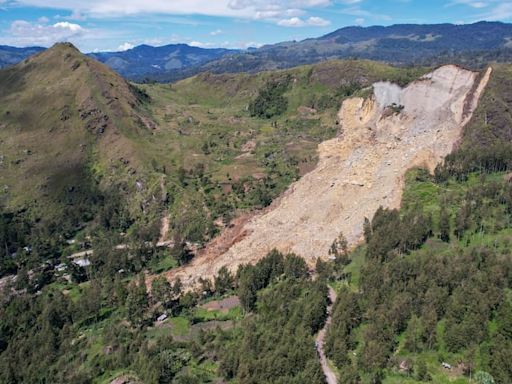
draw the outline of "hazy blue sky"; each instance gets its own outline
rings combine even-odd
[[[231,47],[241,48],[288,40],[296,40],[319,36],[342,27],[352,25],[386,25],[400,23],[470,23],[480,20],[512,21],[512,1],[488,0],[0,0],[0,44],[19,46],[37,45],[48,46],[57,41],[71,41],[83,51],[127,49],[142,43],[161,45],[181,42],[204,47]]]

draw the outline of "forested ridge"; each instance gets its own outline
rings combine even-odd
[[[360,271],[360,279],[356,290],[344,287],[334,308],[333,323],[328,332],[327,351],[340,370],[343,382],[379,382],[388,376],[400,373],[421,382],[425,381],[442,382],[442,376],[438,369],[444,361],[458,368],[469,378],[477,371],[490,372],[497,384],[510,382],[512,375],[510,363],[512,344],[509,335],[512,316],[510,289],[512,282],[512,259],[510,253],[511,185],[499,177],[472,176],[466,184],[454,181],[439,185],[429,180],[420,181],[418,187],[424,194],[430,187],[438,187],[430,198],[434,206],[404,207],[401,212],[380,210],[366,227],[365,264]],[[422,179],[425,175],[419,172],[414,176]]]
[[[208,382],[217,375],[238,383],[322,383],[323,379],[314,345],[314,336],[326,319],[327,284],[332,284],[340,291],[326,339],[326,350],[343,383],[412,382],[444,382],[454,375],[462,383],[478,382],[475,377],[492,377],[497,384],[511,381],[512,274],[510,228],[512,217],[512,187],[504,173],[471,174],[462,182],[456,176],[440,182],[421,169],[409,173],[402,210],[398,211],[381,209],[365,225],[365,245],[348,254],[343,236],[333,242],[332,253],[336,261],[317,263],[318,278],[313,281],[301,257],[273,252],[254,266],[243,266],[235,276],[223,269],[214,281],[205,281],[197,293],[182,294],[180,283],[170,284],[162,279],[156,279],[150,296],[141,274],[138,279],[112,278],[112,269],[94,266],[88,275],[77,271],[74,275],[75,283],[66,285],[52,283],[37,297],[28,290],[2,302],[1,359],[3,382],[39,382],[42,376],[50,382],[98,382],[97,377],[108,377],[108,372],[131,372],[142,382]],[[186,319],[190,325],[208,321],[195,305],[234,294],[240,298],[240,311],[225,318],[237,321],[234,328],[201,332],[191,339],[179,342],[172,331],[155,334],[154,321],[164,310],[174,319]],[[126,261],[125,267],[146,260],[142,251],[140,258]],[[19,288],[35,282],[20,275]],[[206,374],[196,367],[209,366]],[[443,368],[442,363],[450,364],[451,370]]]

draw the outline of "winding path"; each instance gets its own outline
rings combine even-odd
[[[326,378],[327,384],[337,384],[337,379],[335,374],[329,366],[325,353],[324,348],[324,341],[326,333],[328,327],[331,323],[332,317],[332,309],[337,297],[336,291],[329,286],[329,298],[331,302],[327,309],[328,317],[325,324],[323,329],[318,333],[316,340],[316,346],[319,356],[322,369]]]

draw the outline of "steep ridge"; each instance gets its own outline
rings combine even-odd
[[[90,176],[104,176],[105,185],[115,184],[114,181],[129,180],[141,164],[143,158],[133,138],[150,134],[151,125],[142,112],[143,95],[107,67],[100,63],[83,55],[70,44],[59,44],[10,68],[0,71],[0,140],[2,144],[0,181],[3,191],[0,201],[9,209],[23,209],[36,204],[47,212],[57,216],[62,212],[54,204],[61,206],[68,204],[73,197],[90,188]]]
[[[444,66],[414,82],[404,89],[387,82],[374,83],[373,94],[370,98],[352,98],[344,102],[339,113],[341,129],[337,138],[322,143],[319,147],[319,162],[316,168],[291,186],[269,210],[253,218],[236,231],[237,241],[224,254],[206,251],[195,258],[190,265],[170,273],[169,278],[180,277],[185,284],[194,285],[200,277],[212,277],[223,265],[234,271],[240,264],[256,262],[274,247],[283,252],[292,252],[304,257],[312,267],[318,257],[326,258],[332,241],[342,232],[352,247],[362,239],[364,217],[371,218],[379,206],[397,208],[400,204],[405,174],[408,169],[418,166],[426,167],[432,171],[453,149],[460,137],[463,128],[471,118],[491,74],[490,68],[483,74],[466,70],[456,66]]]

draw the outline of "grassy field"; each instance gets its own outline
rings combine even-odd
[[[361,88],[379,80],[389,80],[406,83],[422,74],[426,70],[418,69],[402,71],[382,64],[360,61],[345,62],[339,61],[275,72],[266,72],[254,75],[241,74],[233,75],[219,75],[203,74],[171,85],[163,84],[140,86],[151,96],[152,102],[148,109],[160,127],[150,140],[151,144],[157,146],[158,157],[169,166],[185,166],[191,168],[198,163],[206,163],[208,169],[216,180],[228,181],[226,175],[238,178],[255,174],[263,170],[262,158],[268,153],[284,147],[288,155],[305,162],[314,161],[317,142],[335,136],[337,129],[335,125],[336,113],[345,95],[338,93],[341,87],[355,83]],[[291,77],[291,84],[285,96],[289,104],[285,113],[270,120],[249,117],[247,107],[266,83],[286,77]],[[242,147],[252,140],[256,147],[248,152]],[[323,108],[314,105],[323,97]],[[204,154],[208,145],[212,153]]]
[[[239,320],[243,318],[242,308],[238,307],[230,308],[228,312],[224,312],[217,310],[209,310],[202,308],[198,307],[193,310],[191,317],[195,323],[211,321],[215,320],[220,321],[235,320]]]

